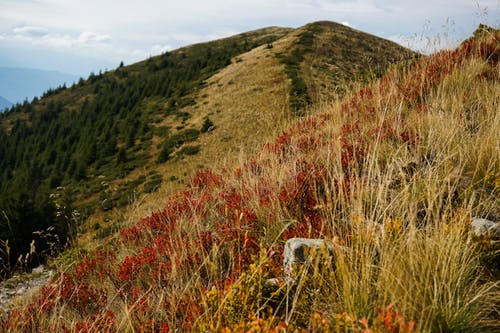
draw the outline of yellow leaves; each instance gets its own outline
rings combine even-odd
[[[493,179],[493,183],[496,187],[500,187],[500,176],[495,176]]]
[[[210,308],[217,308],[220,302],[219,294],[219,290],[214,286],[207,292],[206,296],[206,300]]]
[[[386,219],[384,223],[384,233],[393,236],[401,235],[400,234],[404,231],[403,226],[403,220],[400,218],[386,218]]]

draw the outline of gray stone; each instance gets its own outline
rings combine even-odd
[[[266,286],[274,287],[278,287],[282,285],[282,280],[278,278],[269,278],[271,279],[267,279],[265,283]]]
[[[19,287],[21,288],[17,289],[16,293],[17,295],[21,295],[25,293],[27,290],[27,288],[23,286],[24,287]]]
[[[491,221],[487,219],[474,217],[471,220],[471,228],[473,232],[476,236],[485,236],[490,235],[496,238],[500,238],[500,223]]]
[[[46,270],[44,266],[42,265],[41,265],[37,267],[32,270],[32,273],[35,274],[43,274]]]
[[[327,240],[320,239],[296,238],[292,238],[286,241],[284,252],[284,267],[285,281],[288,283],[295,283],[296,268],[294,271],[294,266],[298,265],[302,265],[312,259],[312,253],[317,253],[318,250],[327,251],[329,256],[333,258],[334,252],[334,247],[332,242]]]
[[[53,273],[52,271],[48,271],[45,267],[41,266],[33,271],[35,274],[26,275],[22,277],[16,275],[9,279],[0,282],[0,318],[6,315],[9,311],[15,299],[19,299],[25,297],[40,288],[48,282]],[[19,281],[20,278],[24,281]]]

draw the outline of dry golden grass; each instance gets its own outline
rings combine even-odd
[[[419,139],[415,149],[409,149],[407,144],[385,140],[381,132],[369,145],[369,151],[364,155],[357,184],[351,187],[350,193],[321,195],[323,201],[318,207],[327,216],[340,250],[336,252],[335,271],[321,271],[322,274],[304,275],[291,302],[291,312],[286,315],[288,322],[300,322],[311,330],[315,311],[324,314],[328,320],[321,327],[325,330],[333,330],[334,323],[340,321],[338,314],[345,312],[358,318],[373,313],[374,308],[392,304],[403,317],[414,321],[416,332],[494,332],[498,327],[498,317],[500,313],[500,281],[485,274],[483,256],[468,226],[471,216],[486,216],[497,221],[500,213],[498,176],[500,171],[500,115],[498,111],[500,85],[498,64],[492,68],[483,60],[473,59],[464,63],[440,84],[425,95],[427,110],[423,112],[407,106],[403,101],[390,102],[387,95],[375,96],[376,106],[375,117],[371,123],[361,121],[358,133],[364,133],[378,124],[390,121],[396,133],[411,132]],[[315,151],[303,156],[300,150],[290,152],[296,159],[315,160],[319,165],[325,165],[329,173],[328,180],[341,179],[344,175],[340,159],[331,157],[339,150],[340,144],[331,146],[331,151]],[[332,108],[329,125],[317,129],[316,136],[329,137],[330,133],[338,133],[345,121],[352,121],[352,114],[345,118],[337,105]],[[291,172],[275,159],[268,159],[266,155],[262,160],[270,161],[267,177],[277,184],[284,182]],[[273,246],[272,238],[278,237],[289,221],[286,215],[278,215],[281,222],[267,238],[267,246]],[[485,79],[483,74],[492,72],[495,79]],[[277,322],[263,322],[270,330]],[[284,207],[276,207],[274,211],[283,212]],[[253,327],[249,320],[244,328]],[[398,91],[396,85],[387,88]],[[330,182],[322,188],[332,188]],[[262,274],[258,269],[254,269],[255,274]]]
[[[347,197],[336,197],[337,202],[328,201],[323,204],[330,216],[331,228],[337,231],[338,238],[347,251],[339,251],[334,276],[323,286],[323,293],[318,293],[317,310],[329,313],[330,318],[343,311],[360,316],[370,312],[374,305],[382,307],[392,303],[404,317],[415,321],[418,332],[456,332],[495,331],[498,327],[500,296],[500,284],[497,278],[487,281],[482,260],[468,226],[471,216],[485,216],[498,221],[500,210],[498,191],[498,180],[500,169],[500,114],[498,110],[500,99],[499,65],[491,67],[483,60],[473,59],[464,63],[424,97],[428,109],[422,112],[398,103],[388,103],[387,95],[373,98],[378,101],[375,123],[399,120],[395,131],[411,131],[420,139],[416,149],[412,151],[404,144],[381,140],[371,142],[369,152],[363,160],[361,181]],[[342,168],[334,163],[327,168],[331,171],[330,179],[341,178]],[[361,122],[359,133],[374,125]],[[331,131],[337,132],[340,120]],[[484,79],[484,72],[492,74]],[[334,117],[341,117],[341,113],[334,113]]]
[[[139,203],[133,205],[130,213],[126,213],[127,220],[133,222],[152,211],[162,208],[166,198],[174,192],[185,186],[185,182],[193,176],[195,171],[201,168],[220,168],[236,162],[245,156],[255,152],[264,143],[281,131],[291,120],[288,104],[289,83],[283,72],[283,66],[274,55],[280,44],[287,44],[287,37],[275,43],[276,47],[268,50],[264,45],[234,59],[232,64],[208,80],[207,86],[198,93],[196,106],[188,107],[184,110],[194,115],[186,127],[200,128],[206,116],[213,121],[215,129],[191,143],[202,147],[198,155],[181,157],[156,167],[166,181],[158,191],[153,194],[142,197]],[[173,176],[179,181],[172,182],[167,180]]]

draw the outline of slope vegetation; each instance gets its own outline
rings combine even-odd
[[[471,215],[499,219],[500,116],[498,112],[500,84],[500,31],[490,31],[483,37],[468,41],[453,51],[445,51],[420,59],[404,69],[393,70],[372,84],[354,92],[341,101],[317,114],[297,121],[259,151],[235,166],[212,171],[198,171],[187,187],[170,198],[164,208],[123,229],[113,242],[93,251],[77,253],[61,262],[61,273],[29,302],[1,322],[4,331],[43,331],[56,330],[77,332],[182,331],[292,331],[467,332],[494,332],[498,327],[498,277],[489,265],[495,244],[472,236],[467,225]],[[315,265],[299,277],[296,285],[268,286],[266,279],[282,276],[282,245],[290,237],[322,237],[334,242],[334,265]]]
[[[50,90],[40,99],[14,107],[0,118],[0,212],[0,238],[3,242],[1,264],[6,275],[14,267],[25,266],[29,268],[68,243],[80,243],[93,248],[95,240],[105,240],[125,223],[160,207],[166,196],[185,185],[197,169],[238,160],[241,150],[253,150],[293,117],[290,108],[297,114],[305,114],[314,99],[305,85],[297,92],[297,82],[304,85],[317,74],[307,76],[302,67],[313,58],[326,60],[330,55],[327,46],[333,42],[329,35],[341,34],[345,38],[352,34],[355,45],[384,45],[380,54],[370,53],[376,59],[396,59],[410,55],[405,49],[387,41],[340,26],[319,22],[299,29],[267,28],[216,41],[190,46],[126,67],[121,66],[110,72],[93,74],[69,88],[63,87]],[[366,68],[363,60],[353,57],[338,63],[336,75],[342,74],[343,81],[356,80]],[[338,81],[325,81],[325,89],[335,91]],[[385,70],[390,62],[385,60],[379,70]],[[296,104],[299,98],[306,98],[307,103]]]
[[[137,191],[152,192],[162,180],[161,175],[151,170],[132,179],[126,177],[130,172],[151,163],[152,144],[158,140],[170,141],[176,146],[193,140],[201,135],[200,128],[180,128],[191,115],[179,110],[195,101],[190,95],[203,86],[205,80],[232,62],[231,58],[264,43],[270,42],[284,35],[288,29],[268,28],[208,43],[190,46],[126,67],[120,66],[113,72],[94,74],[70,88],[63,87],[47,91],[41,99],[15,107],[1,116],[0,174],[1,212],[1,240],[9,240],[10,259],[2,256],[3,268],[15,264],[19,254],[30,253],[30,243],[34,238],[37,256],[43,256],[49,245],[42,238],[52,238],[50,243],[64,244],[67,238],[74,239],[74,219],[81,220],[94,213],[128,205]],[[153,124],[171,118],[178,128],[158,127]],[[76,216],[72,208],[75,204],[79,208]],[[42,230],[38,237],[31,234]],[[31,259],[25,258],[27,266]],[[52,231],[44,232],[52,226]],[[169,159],[167,153],[163,160]]]
[[[272,43],[265,44],[234,58],[231,64],[206,81],[207,85],[196,94],[195,103],[181,110],[195,116],[185,122],[189,125],[198,129],[209,119],[212,126],[210,134],[201,137],[193,142],[203,153],[174,159],[157,169],[167,180],[159,192],[142,200],[143,204],[135,205],[131,213],[126,215],[128,220],[135,219],[162,206],[166,195],[179,188],[201,167],[222,165],[240,160],[240,155],[254,152],[258,146],[277,134],[296,116],[314,112],[319,105],[331,103],[357,82],[368,82],[387,70],[390,65],[415,56],[412,52],[392,42],[331,22],[316,22],[294,30]],[[173,126],[172,122],[166,120],[158,126]],[[348,48],[351,57],[344,57]]]

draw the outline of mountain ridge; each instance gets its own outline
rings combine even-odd
[[[92,246],[94,241],[104,240],[132,217],[123,207],[134,207],[150,198],[138,212],[159,207],[157,201],[183,186],[197,169],[237,160],[241,150],[254,150],[288,121],[312,111],[318,101],[309,96],[314,74],[305,77],[305,64],[318,53],[317,59],[329,57],[333,35],[348,38],[352,32],[357,45],[384,45],[384,51],[391,52],[395,59],[412,57],[413,53],[393,43],[337,25],[327,26],[322,22],[299,28],[265,28],[206,43],[195,44],[107,72],[94,74],[72,86],[49,90],[38,100],[18,106],[0,118],[0,136],[4,144],[0,146],[1,191],[9,198],[1,209],[12,215],[9,220],[47,221],[35,227],[45,229],[54,222],[53,215],[64,216],[67,220],[55,220],[58,239],[75,242],[75,232],[84,236],[79,241]],[[324,88],[333,90],[340,84],[375,77],[362,72],[367,63],[355,56],[337,64],[337,68],[349,68],[342,82],[324,81]],[[20,238],[29,238],[32,230],[26,228],[25,232],[17,232]],[[387,69],[391,63],[383,57],[379,70]],[[46,251],[40,238],[36,243],[41,252]],[[11,238],[9,229],[5,228],[2,239]],[[19,211],[31,212],[27,216],[19,215]],[[373,58],[378,48],[373,48]],[[78,215],[72,214],[75,207]],[[324,37],[326,41],[317,42]]]

